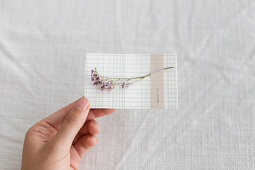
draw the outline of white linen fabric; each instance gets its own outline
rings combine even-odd
[[[178,59],[179,109],[163,110],[119,110],[113,115],[98,119],[103,131],[99,136],[99,145],[88,152],[81,165],[80,169],[101,170],[203,170],[255,170],[255,38],[255,0],[156,0],[109,0],[105,1],[95,0],[54,0],[0,0],[0,170],[20,169],[20,165],[23,141],[26,130],[36,122],[83,95],[84,89],[84,58],[86,53],[166,53],[177,52]]]

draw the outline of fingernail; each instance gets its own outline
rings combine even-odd
[[[84,111],[86,110],[89,104],[88,100],[83,97],[82,97],[77,104],[77,106],[76,107],[81,110]]]

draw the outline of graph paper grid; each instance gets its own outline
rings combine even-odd
[[[143,76],[149,74],[151,70],[150,69],[151,62],[150,58],[151,54],[102,54],[90,53],[86,55],[85,66],[85,95],[90,101],[92,108],[108,108],[131,109],[151,109],[151,96],[150,83],[151,85],[150,76],[126,88],[117,87],[111,91],[106,90],[102,91],[98,87],[94,86],[91,80],[91,69],[96,68],[100,75],[102,75],[113,78],[120,77],[132,77]],[[164,108],[178,108],[178,96],[177,73],[177,56],[174,54],[163,54],[164,67],[173,67],[175,68],[163,71],[164,77],[164,81],[162,82],[164,85]]]

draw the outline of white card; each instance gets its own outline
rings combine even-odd
[[[153,109],[176,108],[178,107],[178,97],[177,74],[177,60],[176,55],[168,54],[157,55],[143,54],[87,54],[85,64],[85,92],[84,96],[90,100],[91,106],[93,108],[108,108],[131,109]],[[94,85],[94,81],[91,80],[91,70],[95,68],[99,74],[99,75],[111,78],[115,81],[119,81],[112,90],[104,89],[102,92],[101,85]],[[122,88],[122,83],[128,81],[123,79],[119,80],[119,78],[126,78],[143,77],[147,75],[147,77],[130,80],[127,82],[135,82],[127,87]]]

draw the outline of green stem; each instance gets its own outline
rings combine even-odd
[[[153,74],[163,70],[163,71],[166,70],[174,68],[175,67],[168,67],[158,70],[155,71],[144,76],[135,77],[131,78],[110,78],[118,81],[121,80],[128,80],[126,81],[137,79],[141,79],[137,81],[139,81],[143,79],[152,75]],[[136,80],[135,82],[137,82]]]

